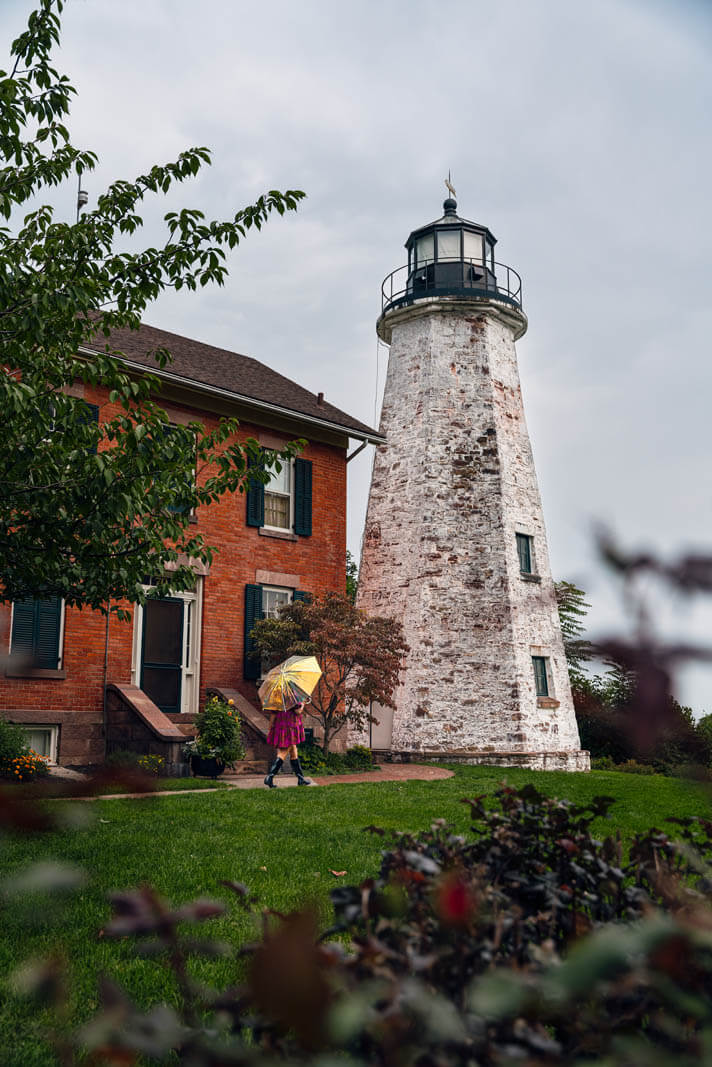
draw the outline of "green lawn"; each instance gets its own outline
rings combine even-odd
[[[87,1017],[96,1005],[96,973],[102,970],[117,978],[143,1003],[172,998],[161,969],[155,962],[135,957],[130,942],[108,942],[97,935],[110,916],[106,892],[149,882],[175,904],[199,896],[231,898],[219,881],[232,878],[247,883],[264,905],[283,911],[311,898],[326,922],[329,917],[328,890],[340,882],[328,870],[347,871],[344,882],[354,883],[377,872],[382,839],[361,831],[368,824],[403,830],[426,828],[436,817],[444,817],[462,831],[467,828],[469,811],[459,798],[492,792],[503,779],[516,786],[531,781],[544,792],[582,802],[600,793],[618,798],[610,820],[595,826],[600,835],[619,829],[625,838],[652,825],[663,826],[670,815],[710,814],[710,793],[693,783],[655,776],[638,776],[596,771],[588,775],[465,767],[457,769],[454,779],[431,782],[392,782],[336,785],[314,789],[217,790],[212,793],[133,800],[109,800],[80,805],[90,822],[82,829],[4,841],[2,873],[13,873],[33,859],[50,857],[82,866],[90,873],[87,887],[60,906],[49,909],[39,894],[5,902],[0,935],[0,973],[6,975],[26,957],[59,947],[72,962],[74,1019]],[[0,1048],[5,1049],[3,1064],[32,1067],[54,1062],[35,1032],[47,1019],[20,999],[2,997],[0,1012]],[[212,925],[215,935],[237,943],[252,934],[249,918],[234,909]],[[233,960],[196,963],[196,973],[213,983],[226,983],[237,975]]]

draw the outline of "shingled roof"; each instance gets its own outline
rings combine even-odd
[[[115,329],[109,339],[109,344],[121,352],[130,363],[144,366],[159,374],[165,374],[233,394],[237,398],[275,406],[289,412],[297,413],[344,430],[359,439],[382,440],[377,431],[323,400],[296,383],[252,358],[143,324],[139,330]],[[162,373],[152,354],[158,348],[166,348],[173,357]]]

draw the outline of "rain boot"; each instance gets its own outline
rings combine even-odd
[[[277,757],[269,768],[267,776],[264,779],[264,784],[270,788],[277,788],[276,784],[273,779],[275,775],[279,772],[284,762],[281,758]]]
[[[314,784],[311,780],[305,777],[302,770],[299,758],[294,759],[290,759],[291,767],[294,773],[297,777],[299,786],[308,786]]]

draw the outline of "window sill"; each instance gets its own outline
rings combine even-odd
[[[269,537],[294,542],[298,541],[297,535],[285,530],[283,531],[264,527],[260,527],[258,532],[260,536]]]
[[[560,702],[554,698],[539,696],[537,699],[537,707],[553,709],[560,707]]]
[[[520,576],[522,580],[529,582],[540,583],[542,579],[540,575],[538,574],[520,571]]]
[[[5,669],[5,676],[9,678],[43,679],[48,680],[62,680],[66,678],[66,670],[31,668],[14,668],[11,666]]]

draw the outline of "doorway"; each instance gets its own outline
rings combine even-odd
[[[167,598],[147,601],[143,610],[143,628],[141,658],[141,676],[140,687],[164,713],[179,713],[181,708],[185,607],[182,599]]]
[[[202,580],[199,579],[195,592],[178,593],[162,599],[150,599],[142,606],[137,606],[135,614],[132,680],[165,714],[194,713],[198,710],[200,646],[200,620],[202,601]]]

